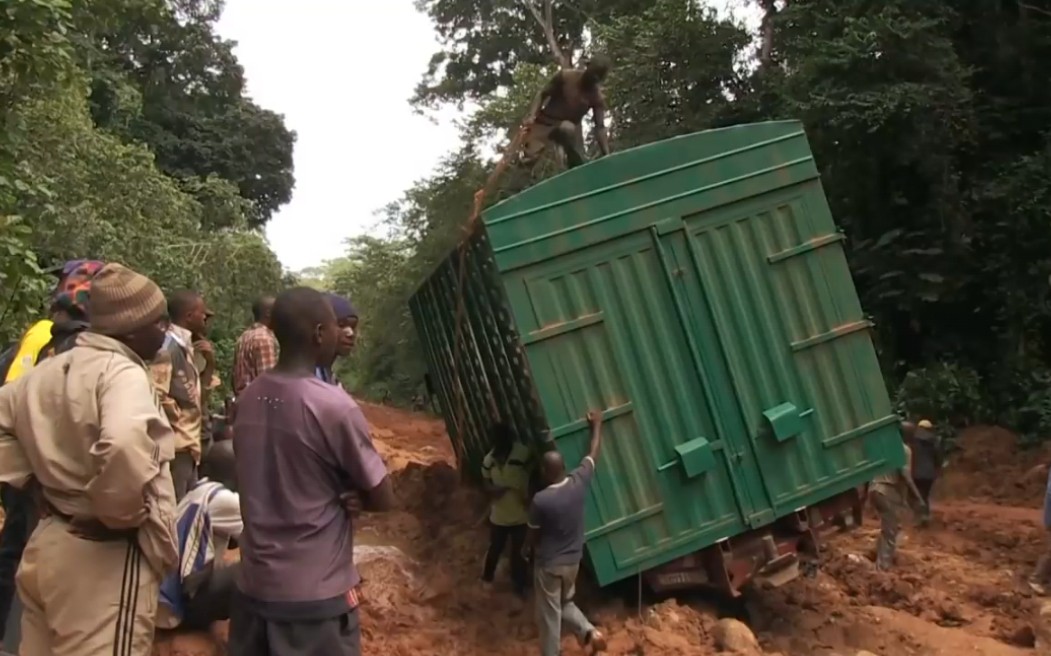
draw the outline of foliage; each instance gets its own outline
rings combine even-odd
[[[743,81],[735,66],[738,55],[749,44],[750,36],[742,27],[718,17],[713,9],[694,10],[691,4],[676,0],[658,0],[641,12],[617,17],[607,24],[595,26],[597,47],[621,65],[615,72],[608,86],[608,104],[615,109],[612,135],[622,149],[722,124],[731,111],[732,97],[741,94]]]
[[[144,142],[156,156],[158,168],[169,176],[204,180],[217,176],[233,184],[247,204],[246,218],[250,227],[262,227],[278,208],[290,200],[294,184],[292,154],[295,135],[285,127],[281,116],[259,107],[245,95],[244,73],[233,52],[233,42],[220,38],[214,31],[224,3],[220,0],[107,0],[101,11],[96,3],[83,3],[77,15],[78,24],[89,38],[78,54],[82,66],[91,76],[91,114],[97,124],[128,142]]]
[[[605,51],[615,62],[607,87],[614,149],[621,149],[682,133],[746,121],[795,118],[804,121],[833,214],[848,233],[848,257],[864,307],[877,324],[876,338],[890,386],[903,409],[951,426],[994,419],[1033,436],[1051,436],[1050,370],[1051,335],[1051,140],[1051,70],[1042,64],[1051,56],[1051,14],[1023,3],[947,3],[906,0],[800,0],[754,3],[766,12],[758,35],[690,0],[549,2],[545,0],[419,0],[418,7],[432,19],[441,44],[412,100],[418,108],[471,104],[478,108],[463,124],[463,144],[428,178],[417,182],[385,213],[392,240],[353,251],[359,295],[368,284],[363,272],[383,266],[386,294],[362,301],[363,312],[385,316],[383,332],[369,334],[353,372],[359,384],[385,389],[392,376],[422,372],[411,331],[396,308],[420,279],[454,248],[475,191],[495,162],[488,149],[506,142],[542,82],[558,66],[579,61],[592,51]],[[549,159],[531,171],[510,170],[490,201],[519,190],[561,169],[561,163]],[[364,356],[372,349],[398,355],[398,367]]]
[[[916,421],[923,419],[931,420],[939,429],[947,431],[965,426],[972,422],[990,420],[991,414],[985,404],[980,377],[974,370],[951,364],[936,364],[928,367],[910,371],[905,377],[896,394],[895,402],[899,413]]]
[[[264,237],[255,230],[291,193],[291,136],[277,116],[255,107],[243,95],[243,76],[228,43],[218,40],[211,30],[223,4],[214,0],[100,0],[89,5],[58,0],[13,0],[0,11],[0,118],[7,129],[0,132],[0,323],[0,341],[14,338],[44,309],[45,293],[54,280],[42,274],[40,267],[82,257],[122,262],[150,276],[169,292],[184,287],[203,291],[216,313],[212,332],[223,377],[229,370],[233,341],[249,319],[250,304],[259,294],[277,292],[287,280]],[[180,113],[200,129],[192,134],[162,130],[148,118],[158,110]],[[176,169],[172,152],[193,153]],[[166,77],[157,75],[164,66],[174,66]],[[154,139],[144,137],[147,128],[156,130]],[[215,164],[226,157],[232,166]]]
[[[22,328],[32,321],[32,309],[41,306],[46,290],[46,280],[37,263],[35,254],[27,244],[32,232],[18,216],[0,216],[0,290],[4,290],[0,302],[0,344],[7,344],[18,338]]]

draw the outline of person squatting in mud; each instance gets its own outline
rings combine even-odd
[[[492,448],[483,459],[482,474],[484,488],[490,499],[489,523],[490,527],[490,542],[484,561],[482,580],[487,585],[492,585],[498,563],[509,541],[511,545],[510,560],[510,570],[514,594],[525,597],[528,584],[528,564],[523,554],[527,530],[529,495],[529,480],[533,465],[531,450],[513,435],[510,426],[500,421],[491,428]]]
[[[243,528],[239,496],[236,491],[235,460],[232,442],[227,440],[216,442],[208,447],[202,458],[200,477],[179,503],[176,510],[175,526],[179,545],[179,566],[162,581],[157,623],[159,628],[168,629],[213,630],[213,636],[219,644],[225,644],[225,636],[214,624],[230,618],[240,563],[226,564],[224,557],[232,542],[240,538]]]
[[[340,388],[317,378],[317,367],[330,368],[338,349],[341,332],[332,306],[318,290],[296,287],[279,294],[272,309],[271,326],[280,348],[276,366],[251,382],[238,397],[233,430],[237,480],[244,526],[241,542],[242,567],[231,615],[229,652],[230,656],[291,656],[295,655],[358,656],[361,652],[358,607],[360,577],[353,563],[352,515],[359,500],[366,511],[387,511],[394,506],[394,491],[385,465],[374,447],[364,415],[355,401]],[[281,494],[274,494],[275,482],[279,482]]]
[[[534,581],[537,616],[542,656],[559,656],[562,626],[573,632],[581,643],[596,653],[605,649],[605,638],[584,615],[574,602],[576,580],[582,558],[585,539],[585,510],[588,488],[593,478],[601,444],[602,416],[600,412],[590,412],[587,417],[591,432],[589,450],[579,466],[567,475],[563,456],[556,449],[544,453],[541,462],[541,471],[545,487],[534,496],[529,510],[528,533],[523,553],[534,555]]]
[[[869,496],[881,519],[881,528],[876,547],[876,568],[883,571],[890,569],[894,562],[898,535],[901,527],[900,516],[910,496],[915,499],[924,515],[926,504],[912,477],[912,450],[907,444],[912,441],[915,425],[910,422],[903,422],[901,426],[903,443],[906,459],[905,465],[901,468],[875,477],[869,487]]]
[[[165,296],[153,281],[118,264],[107,264],[93,277],[88,305],[89,329],[76,336],[74,347],[37,365],[32,372],[0,388],[0,481],[31,492],[41,517],[26,546],[16,580],[23,611],[20,653],[26,656],[147,656],[152,650],[160,581],[179,561],[172,525],[176,505],[169,463],[174,457],[174,436],[159,407],[146,362],[161,348],[168,326]]]
[[[555,74],[538,94],[528,114],[531,120],[521,151],[520,162],[527,166],[534,164],[551,143],[563,149],[570,169],[586,162],[579,139],[582,120],[590,111],[593,115],[596,141],[603,156],[609,154],[608,136],[605,124],[605,100],[601,85],[610,70],[610,60],[603,55],[595,55],[583,70],[562,70]]]

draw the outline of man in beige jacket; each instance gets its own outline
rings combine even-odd
[[[0,481],[33,490],[42,519],[27,544],[17,576],[17,587],[23,606],[21,655],[26,656],[147,656],[151,654],[160,579],[177,564],[178,554],[173,522],[175,503],[169,464],[174,455],[174,436],[158,405],[144,359],[157,353],[168,327],[164,295],[153,281],[118,264],[108,264],[95,275],[89,307],[91,328],[77,337],[75,347],[42,363],[29,374],[0,389]]]

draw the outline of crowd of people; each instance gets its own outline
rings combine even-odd
[[[354,349],[359,315],[348,298],[299,286],[259,300],[252,307],[253,322],[237,339],[224,413],[213,425],[211,395],[223,385],[208,334],[212,313],[203,294],[185,289],[164,293],[152,280],[119,264],[82,260],[60,267],[48,316],[28,328],[19,341],[0,355],[0,493],[5,515],[0,538],[0,625],[6,649],[27,656],[150,656],[157,629],[210,630],[232,656],[335,656],[360,654],[360,579],[353,562],[353,519],[359,512],[383,512],[396,505],[392,483],[361,409],[333,375],[334,361]],[[542,486],[529,486],[533,457],[505,424],[494,425],[495,450],[486,460],[484,476],[493,499],[493,541],[482,578],[491,581],[507,541],[512,543],[512,578],[518,595],[534,585],[543,655],[557,656],[563,625],[594,651],[603,649],[606,640],[574,604],[575,581],[584,546],[584,502],[601,444],[601,413],[590,413],[591,451],[571,473],[556,451],[542,455],[538,464]],[[229,618],[229,633],[212,630]],[[235,546],[240,558],[226,558]]]
[[[13,649],[27,655],[151,654],[156,628],[209,628],[219,621],[232,618],[228,649],[231,654],[359,654],[351,515],[359,506],[376,512],[393,506],[393,494],[384,464],[373,446],[362,411],[332,375],[335,358],[353,349],[358,316],[348,299],[302,287],[254,303],[254,323],[239,337],[229,382],[236,395],[221,430],[211,425],[211,395],[221,383],[207,329],[213,315],[201,293],[178,289],[166,295],[152,280],[116,263],[78,260],[60,269],[48,317],[27,328],[20,341],[0,357],[0,488],[6,518],[0,536],[0,612],[18,622]],[[242,558],[229,564],[225,555],[236,544]]]

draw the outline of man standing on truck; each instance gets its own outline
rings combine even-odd
[[[902,422],[901,428],[906,461],[902,468],[877,476],[872,482],[869,489],[869,495],[881,519],[881,532],[877,541],[876,560],[877,569],[887,571],[893,564],[900,525],[900,513],[910,494],[917,501],[921,509],[925,509],[925,502],[912,477],[912,452],[908,444],[912,440],[916,425],[910,422]]]
[[[588,487],[593,477],[601,443],[602,412],[591,411],[586,416],[591,429],[589,452],[577,468],[567,475],[563,458],[558,451],[553,450],[543,454],[541,470],[546,487],[534,496],[529,513],[529,531],[523,553],[528,554],[535,549],[534,576],[538,621],[542,656],[559,656],[562,625],[572,630],[583,645],[598,653],[605,649],[605,638],[588,620],[574,603],[575,583],[583,553],[585,528],[585,506]]]
[[[552,142],[562,148],[570,168],[582,164],[586,161],[577,138],[584,117],[589,112],[593,113],[596,139],[603,157],[609,154],[608,136],[605,125],[605,100],[601,85],[609,71],[610,65],[609,59],[601,55],[595,55],[583,70],[560,70],[536,96],[528,115],[532,121],[523,145],[521,163],[532,166]]]

